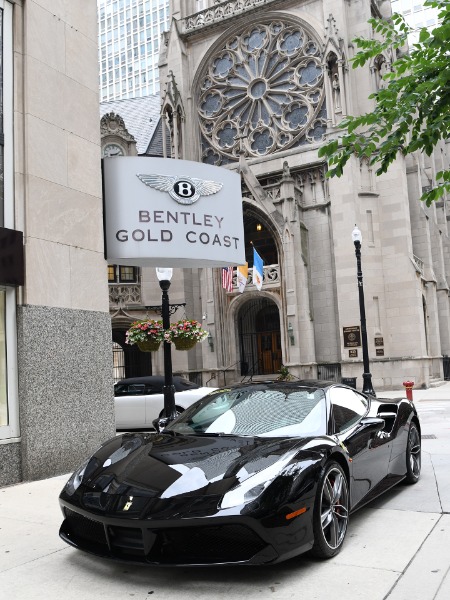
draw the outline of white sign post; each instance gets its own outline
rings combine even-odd
[[[236,173],[223,168],[190,161],[143,157],[116,157],[103,159],[104,212],[106,259],[111,264],[164,267],[213,267],[245,264],[245,253],[240,176]]]

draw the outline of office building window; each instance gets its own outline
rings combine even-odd
[[[0,227],[14,229],[13,154],[13,81],[12,70],[13,64],[12,25],[13,5],[5,0],[0,0]],[[4,286],[0,280],[0,441],[19,437],[18,406],[17,373],[16,303],[14,287]]]
[[[139,280],[139,268],[134,266],[112,265],[108,265],[108,283],[137,283]]]
[[[157,7],[154,2],[146,4],[143,0],[118,3],[111,0],[97,0],[98,10],[98,27],[99,55],[101,66],[100,71],[105,72],[107,64],[110,69],[114,63],[117,67],[126,66],[136,58],[142,58],[146,66],[137,69],[135,76],[147,71],[148,65],[155,64],[158,58],[159,40],[161,32],[169,29],[169,0],[159,0]],[[148,85],[138,77],[132,86],[114,85],[116,81],[100,81],[100,94],[102,101],[117,99],[129,96],[142,96],[148,94],[150,88],[154,94],[156,76]],[[131,49],[125,54],[125,48]],[[154,40],[154,44],[149,43]]]

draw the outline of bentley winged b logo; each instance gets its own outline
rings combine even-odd
[[[144,174],[137,174],[137,177],[146,185],[160,191],[167,192],[177,203],[185,205],[190,205],[194,203],[202,196],[207,196],[212,195],[220,191],[224,187],[222,183],[189,177],[174,176],[170,176],[155,174],[148,175]]]

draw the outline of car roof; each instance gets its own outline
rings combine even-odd
[[[225,386],[223,387],[238,388],[242,388],[260,385],[271,387],[287,386],[295,388],[318,389],[326,389],[333,386],[340,385],[338,386],[349,387],[334,381],[314,380],[305,380],[295,379],[291,380],[275,379],[269,380],[261,380],[236,383],[229,386]]]
[[[162,389],[165,384],[165,377],[161,375],[154,376],[147,376],[128,378],[122,379],[116,382],[115,386],[126,385],[133,385],[138,384],[151,386],[153,388],[160,388]],[[176,391],[183,391],[189,389],[198,389],[200,386],[184,377],[178,376],[173,376],[173,383]]]

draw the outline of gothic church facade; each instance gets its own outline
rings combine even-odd
[[[210,332],[209,342],[173,359],[179,373],[196,374],[212,385],[222,385],[246,376],[276,376],[284,365],[296,377],[328,379],[357,378],[357,388],[362,389],[362,350],[358,339],[360,322],[355,252],[351,234],[356,223],[362,232],[362,257],[370,366],[375,390],[401,388],[403,380],[412,379],[417,386],[427,386],[443,378],[450,342],[448,205],[446,200],[428,208],[419,201],[423,188],[434,183],[436,170],[449,163],[447,144],[440,144],[432,157],[399,155],[387,174],[376,178],[368,161],[351,160],[340,179],[326,179],[327,164],[317,155],[322,143],[337,134],[336,127],[345,116],[370,111],[374,105],[368,96],[384,85],[383,74],[391,69],[393,54],[380,55],[366,68],[353,70],[350,61],[356,50],[352,42],[356,36],[373,36],[368,18],[390,15],[390,2],[377,0],[234,0],[205,2],[201,11],[196,0],[171,0],[172,21],[160,54],[161,100],[164,156],[208,163],[236,171],[241,174],[246,253],[250,269],[249,283],[241,294],[235,284],[231,292],[222,288],[220,269],[179,270],[178,283],[173,280],[175,299],[186,299],[188,316],[199,319]],[[250,283],[254,247],[264,259],[264,283],[260,292]]]

